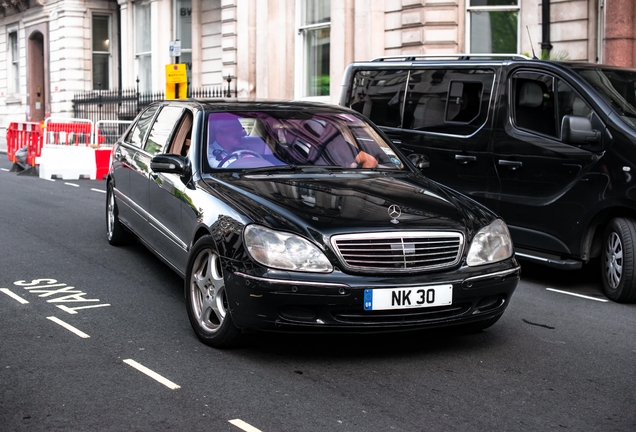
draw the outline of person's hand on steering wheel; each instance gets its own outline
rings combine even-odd
[[[227,164],[230,164],[243,157],[254,157],[263,158],[260,154],[251,150],[245,149],[240,149],[230,153],[219,162],[218,167],[223,167]]]

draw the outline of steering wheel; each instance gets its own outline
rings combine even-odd
[[[229,154],[219,162],[218,167],[222,167],[232,159],[238,160],[239,159],[246,155],[249,155],[260,158],[264,158],[260,154],[251,150],[243,149],[234,151]]]

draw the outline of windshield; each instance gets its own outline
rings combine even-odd
[[[384,139],[368,124],[354,115],[345,113],[312,113],[276,110],[265,111],[239,112],[209,112],[207,118],[207,167],[214,170],[220,169],[277,168],[284,169],[309,166],[331,168],[362,169],[374,168],[395,170],[404,169],[404,164]]]
[[[574,68],[590,85],[596,89],[598,93],[625,122],[636,130],[636,71],[623,69],[603,68]]]

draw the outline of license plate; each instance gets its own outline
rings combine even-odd
[[[364,294],[364,310],[382,310],[399,309],[418,308],[451,305],[452,303],[453,284],[443,285],[419,287],[382,289],[365,289]]]

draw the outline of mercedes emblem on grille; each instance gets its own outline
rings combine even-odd
[[[395,224],[399,224],[398,218],[401,216],[402,212],[400,207],[394,204],[395,205],[391,205],[388,209],[388,213],[391,218],[391,223]]]

